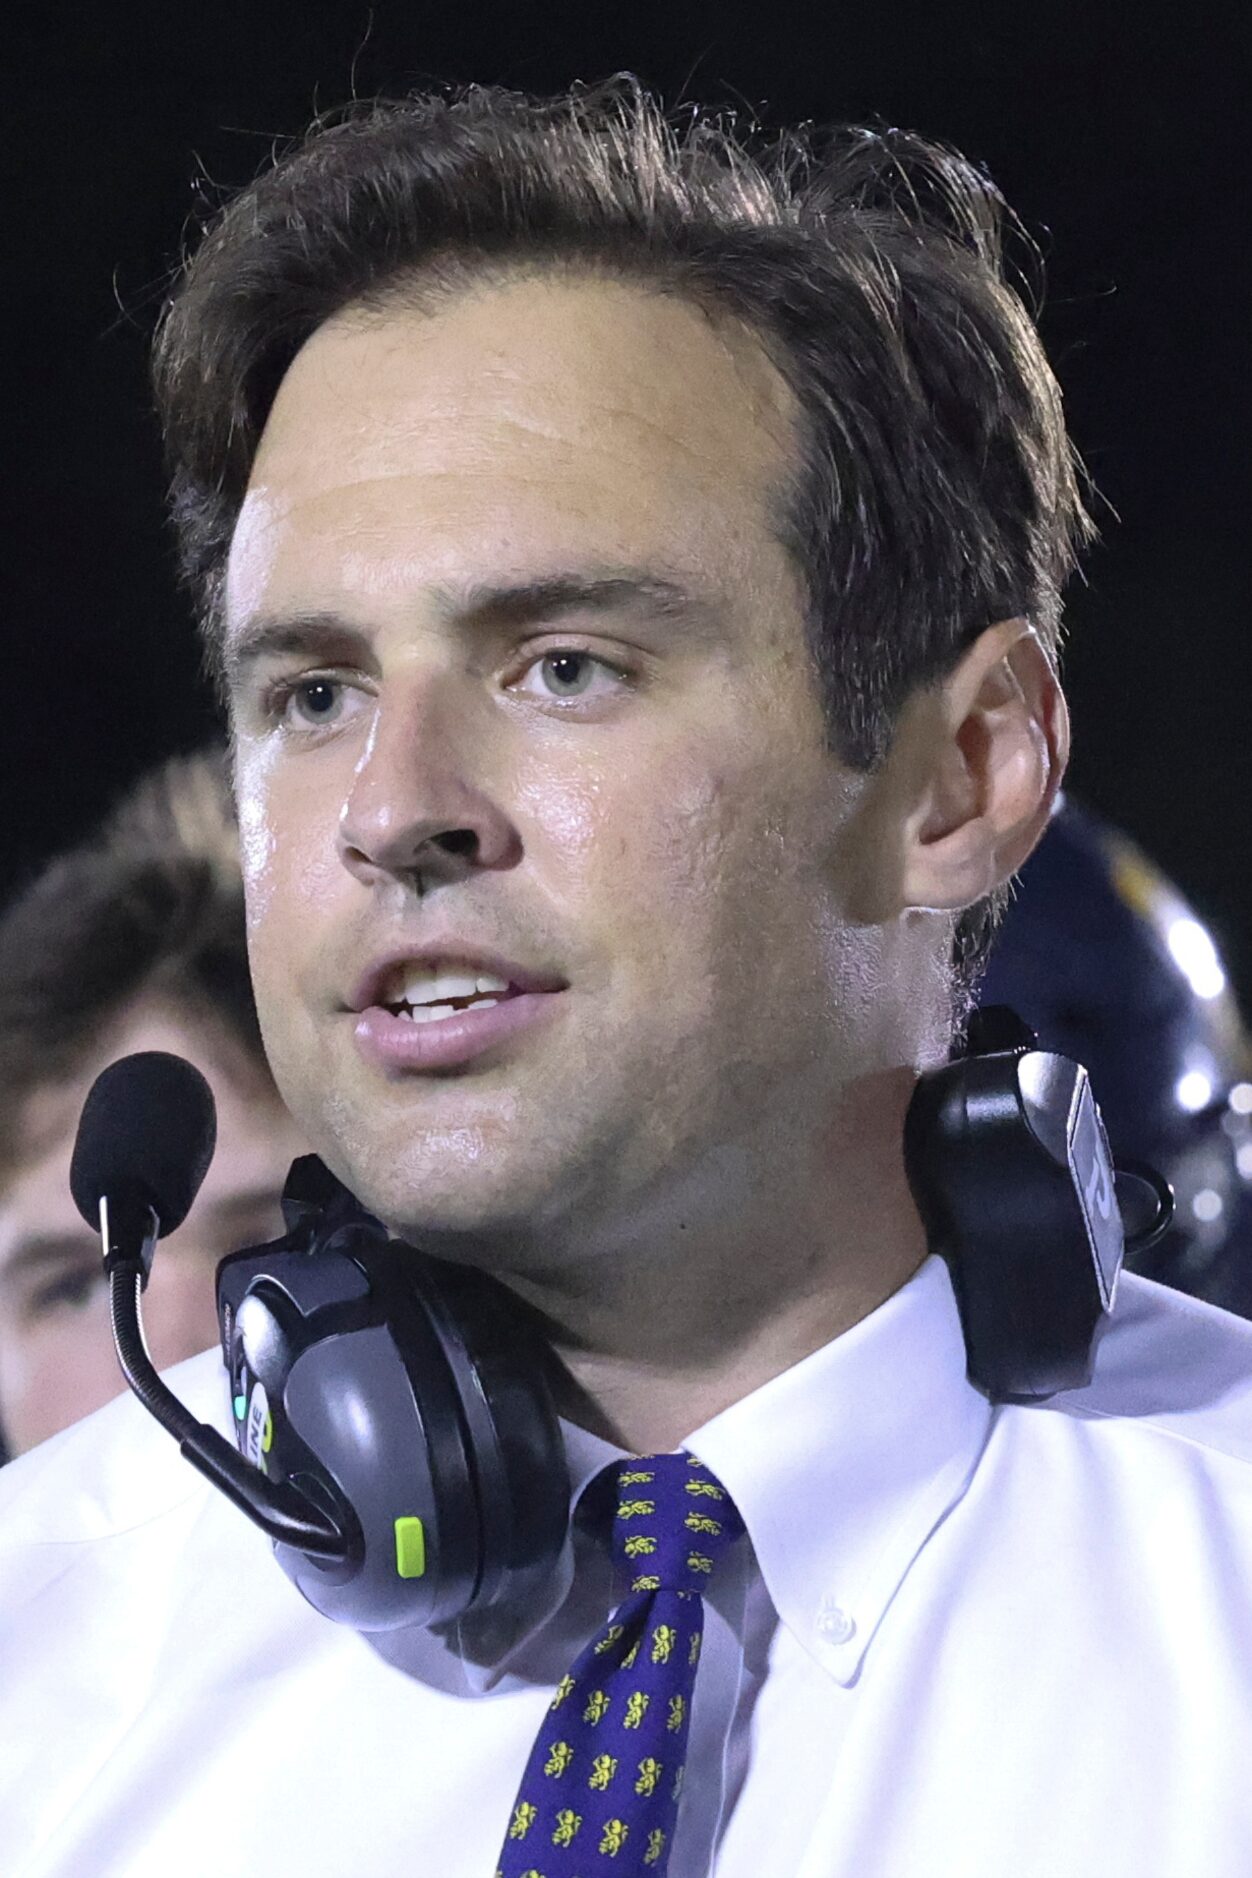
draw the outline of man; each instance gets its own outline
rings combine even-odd
[[[22,1745],[6,1807],[12,1871],[208,1874],[231,1857],[276,1874],[408,1867],[441,1874],[1037,1878],[1235,1877],[1249,1863],[1247,1601],[1252,1565],[1246,1325],[1142,1283],[1125,1286],[1090,1389],[1037,1408],[993,1406],[970,1385],[947,1267],[928,1252],[902,1167],[901,1126],[919,1071],[944,1061],[969,994],[980,931],[1045,826],[1069,747],[1056,663],[1059,587],[1084,528],[1056,392],[1029,320],[999,276],[993,191],[961,161],[904,136],[854,132],[753,156],[697,115],[678,130],[625,86],[539,103],[487,91],[378,109],[316,134],[228,207],[193,261],[165,322],[157,370],[183,548],[231,709],[255,989],[276,1082],[318,1154],[388,1227],[449,1260],[493,1274],[542,1319],[563,1370],[572,1539],[549,1593],[501,1620],[363,1638],[304,1609],[257,1536],[137,1410],[108,1411],[9,1486],[8,1698],[57,1754]],[[612,1560],[693,1463],[708,1587],[643,1572],[618,1622]],[[194,1412],[230,1422],[209,1358],[173,1378]]]
[[[237,834],[220,759],[208,754],[173,760],[140,782],[92,839],[52,863],[0,919],[0,1429],[10,1453],[22,1452],[114,1397],[123,1386],[109,1330],[99,1246],[69,1196],[68,1171],[79,1114],[95,1075],[113,1059],[141,1049],[171,1050],[200,1064],[214,1088],[218,1119],[218,1150],[198,1201],[184,1225],[170,1237],[147,1294],[147,1324],[157,1364],[173,1364],[217,1342],[213,1279],[218,1260],[246,1240],[263,1241],[281,1230],[277,1199],[298,1138],[274,1091],[260,1043],[247,969]]]

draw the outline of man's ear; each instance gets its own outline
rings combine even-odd
[[[988,627],[942,683],[911,699],[901,715],[894,752],[904,760],[899,781],[907,778],[900,855],[900,908],[959,911],[987,895],[1019,870],[1043,833],[1069,757],[1069,716],[1057,676],[1036,634],[1023,619],[1011,619]]]

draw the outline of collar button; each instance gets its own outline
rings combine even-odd
[[[855,1618],[832,1596],[828,1594],[821,1599],[816,1619],[816,1627],[818,1634],[825,1643],[837,1645],[848,1642],[856,1632]]]

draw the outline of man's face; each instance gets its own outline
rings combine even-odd
[[[69,1193],[69,1167],[81,1108],[96,1074],[118,1057],[140,1050],[167,1050],[196,1061],[211,1082],[217,1106],[217,1149],[202,1189],[184,1225],[163,1241],[144,1298],[145,1331],[158,1369],[212,1346],[217,1336],[213,1278],[218,1260],[243,1245],[273,1238],[283,1230],[278,1200],[291,1159],[303,1149],[289,1120],[257,1071],[227,1058],[201,1030],[162,1006],[143,1006],[132,1012],[70,1082],[35,1093],[27,1117],[28,1154],[0,1196],[0,1428],[12,1452],[22,1452],[110,1400],[124,1388],[111,1339],[99,1241],[84,1224]]]
[[[264,433],[229,559],[226,641],[254,978],[268,1052],[283,1096],[313,1144],[375,1212],[472,1260],[569,1260],[612,1240],[620,1221],[728,1203],[869,1055],[876,942],[844,920],[836,847],[860,782],[831,756],[804,641],[802,585],[771,523],[794,453],[790,394],[750,335],[713,324],[684,301],[605,282],[547,277],[484,286],[427,312],[348,313],[321,327],[288,370]]]

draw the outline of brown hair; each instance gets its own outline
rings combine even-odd
[[[116,808],[93,838],[54,861],[0,917],[0,1169],[20,1160],[26,1104],[37,1091],[72,1077],[104,1029],[142,997],[152,994],[212,1024],[268,1082],[248,970],[237,832],[220,752],[174,759],[144,778]]]
[[[981,630],[998,618],[1026,615],[1053,657],[1060,648],[1060,588],[1088,530],[1055,384],[1030,316],[1007,281],[1000,248],[1005,206],[991,182],[957,153],[908,133],[849,128],[768,138],[692,109],[674,121],[630,79],[543,100],[488,87],[369,105],[314,129],[222,210],[204,237],[164,315],[154,363],[183,571],[198,596],[211,659],[218,649],[223,568],[257,444],[278,385],[300,346],[321,323],[350,304],[379,306],[480,273],[546,265],[576,266],[684,295],[751,326],[794,391],[802,418],[801,452],[778,526],[808,584],[810,646],[835,749],[847,763],[869,769],[886,754],[899,708],[911,690],[942,679]],[[954,948],[955,988],[968,997],[1004,895],[958,920]]]

